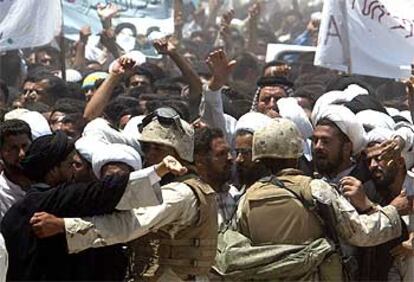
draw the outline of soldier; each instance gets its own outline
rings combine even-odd
[[[385,207],[376,206],[368,215],[360,215],[344,196],[352,199],[353,203],[362,210],[366,209],[369,202],[362,189],[356,190],[354,186],[343,186],[343,196],[324,181],[312,179],[303,175],[301,171],[297,170],[298,159],[303,153],[303,144],[299,133],[293,122],[285,119],[275,119],[271,124],[254,133],[252,161],[259,161],[271,171],[271,175],[258,181],[249,188],[239,204],[238,221],[240,232],[251,240],[253,245],[276,244],[301,245],[326,236],[326,232],[319,218],[328,218],[321,211],[319,203],[327,205],[336,224],[332,225],[336,234],[347,242],[357,246],[373,246],[395,238],[401,234],[401,223],[398,213],[408,208],[408,203],[406,199],[398,197]],[[340,272],[333,276],[320,278],[337,280],[342,278]],[[293,277],[284,277],[285,280]],[[319,212],[314,212],[317,207]]]
[[[156,164],[167,155],[173,156],[182,163],[195,170],[182,177],[174,178],[171,174],[168,181],[165,177],[161,180],[170,182],[161,187],[163,203],[157,206],[144,208],[137,208],[127,212],[121,212],[105,215],[100,217],[69,219],[56,219],[59,227],[52,232],[45,230],[45,236],[53,235],[57,232],[66,233],[69,253],[76,253],[89,248],[101,247],[122,242],[127,242],[150,233],[159,240],[159,268],[155,274],[155,278],[163,281],[192,280],[206,275],[214,262],[216,251],[218,227],[217,220],[217,207],[214,190],[206,183],[202,176],[208,173],[199,171],[203,167],[207,171],[210,167],[200,165],[206,158],[210,158],[212,144],[205,144],[211,149],[201,150],[206,154],[193,156],[194,142],[194,132],[190,125],[183,120],[179,118],[178,114],[164,108],[156,111],[143,120],[142,129],[140,140],[143,144],[143,149],[145,156],[145,165]],[[197,170],[201,178],[193,174]],[[195,167],[189,164],[195,160]],[[140,256],[147,256],[144,252]]]

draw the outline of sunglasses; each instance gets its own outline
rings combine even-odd
[[[157,109],[153,112],[148,115],[143,119],[141,124],[138,125],[138,129],[141,134],[143,130],[149,123],[150,123],[155,120],[159,120],[158,121],[161,125],[168,126],[172,126],[174,125],[179,131],[183,133],[185,132],[181,122],[179,114],[173,109],[169,107],[162,107]]]

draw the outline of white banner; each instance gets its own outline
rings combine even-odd
[[[106,2],[116,4],[119,11],[118,16],[113,19],[113,25],[115,26],[120,23],[127,22],[134,24],[138,33],[146,34],[147,30],[152,27],[159,28],[162,33],[166,34],[170,34],[174,32],[173,10],[173,0],[114,0],[110,1],[94,0],[63,0],[64,26],[64,30],[65,36],[72,38],[73,35],[77,35],[81,27],[87,25],[91,26],[92,33],[96,34],[102,30],[102,26],[97,13],[97,4]]]
[[[414,60],[414,0],[324,0],[323,18],[321,23],[315,60],[314,64],[334,69],[359,74],[390,78],[405,78],[410,76],[410,65]]]
[[[4,51],[22,48],[32,47],[44,45],[50,43],[55,36],[59,34],[61,26],[61,6],[60,1],[54,0],[0,0],[0,51]]]

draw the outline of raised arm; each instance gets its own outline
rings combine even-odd
[[[227,83],[236,61],[229,61],[226,56],[225,52],[222,50],[218,50],[210,53],[206,61],[212,75],[211,79],[205,86],[202,101],[200,105],[200,119],[209,126],[219,128],[226,134],[227,140],[231,141],[231,136],[227,133],[221,93],[221,88]]]
[[[131,70],[135,63],[133,60],[127,57],[121,57],[116,60],[108,77],[104,81],[94,94],[91,99],[86,106],[84,112],[84,117],[86,121],[90,121],[102,115],[105,107],[109,102],[112,96],[112,92],[121,80],[122,79],[122,75]]]
[[[73,68],[74,68],[81,71],[85,68],[86,64],[85,55],[85,50],[89,36],[91,35],[91,30],[90,26],[86,26],[82,27],[79,34],[80,36],[79,40],[76,44],[76,48],[75,59],[73,63]]]
[[[189,97],[191,105],[199,105],[201,97],[202,88],[202,84],[201,80],[199,76],[182,54],[177,50],[176,45],[172,41],[172,39],[166,38],[154,41],[154,46],[158,53],[165,55],[171,58],[180,70],[185,80],[189,84],[190,90],[190,97]]]
[[[247,49],[251,52],[255,53],[257,48],[257,27],[260,15],[260,6],[259,2],[255,2],[249,9],[249,13],[247,23],[248,30],[247,45]]]
[[[120,57],[123,53],[123,50],[118,45],[115,40],[115,36],[114,31],[112,25],[112,19],[118,12],[118,8],[116,4],[111,3],[107,5],[102,5],[100,2],[97,6],[97,11],[103,27],[103,32],[102,30],[100,42],[105,46],[112,55],[116,58]]]
[[[234,17],[234,10],[230,10],[230,11],[224,13],[221,18],[219,29],[214,45],[217,48],[224,48],[225,52],[229,54],[231,53],[233,48],[232,43],[230,31],[230,24]]]

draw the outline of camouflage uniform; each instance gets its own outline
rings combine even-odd
[[[144,240],[140,245],[135,263],[140,263],[139,269],[148,269],[139,261],[141,254],[139,252],[144,252],[145,256],[153,255],[152,249],[158,250],[158,254],[154,254],[155,262],[150,269],[151,272],[157,272],[153,278],[163,281],[176,281],[202,277],[206,276],[214,260],[216,251],[218,227],[217,222],[217,208],[214,189],[193,175],[185,175],[161,187],[163,202],[157,206],[141,208],[137,207],[129,211],[120,212],[97,217],[81,219],[65,219],[66,236],[69,253],[76,253],[86,249],[106,246],[129,241],[151,233],[150,243],[153,247],[145,244],[149,241]],[[181,159],[189,162],[193,161],[194,132],[190,125],[181,119],[164,125],[156,119],[145,126],[140,137],[141,142],[155,143],[165,145],[173,148]],[[158,244],[152,239],[158,240]]]
[[[285,119],[275,119],[271,124],[255,132],[253,138],[253,161],[266,160],[269,167],[273,167],[277,174],[260,180],[250,187],[240,201],[237,217],[240,232],[251,240],[253,246],[286,244],[291,245],[306,244],[327,236],[324,231],[324,226],[329,224],[335,232],[334,236],[336,241],[338,236],[348,243],[357,246],[374,246],[391,240],[401,234],[401,222],[396,208],[392,206],[377,207],[375,212],[369,215],[360,215],[352,205],[334,188],[324,181],[310,178],[305,176],[299,171],[292,168],[277,169],[277,163],[286,160],[297,160],[303,153],[303,146],[300,134],[293,122]],[[328,208],[329,218],[321,212],[324,207]],[[340,272],[336,271],[332,276],[340,280]],[[273,158],[276,164],[270,164]]]

